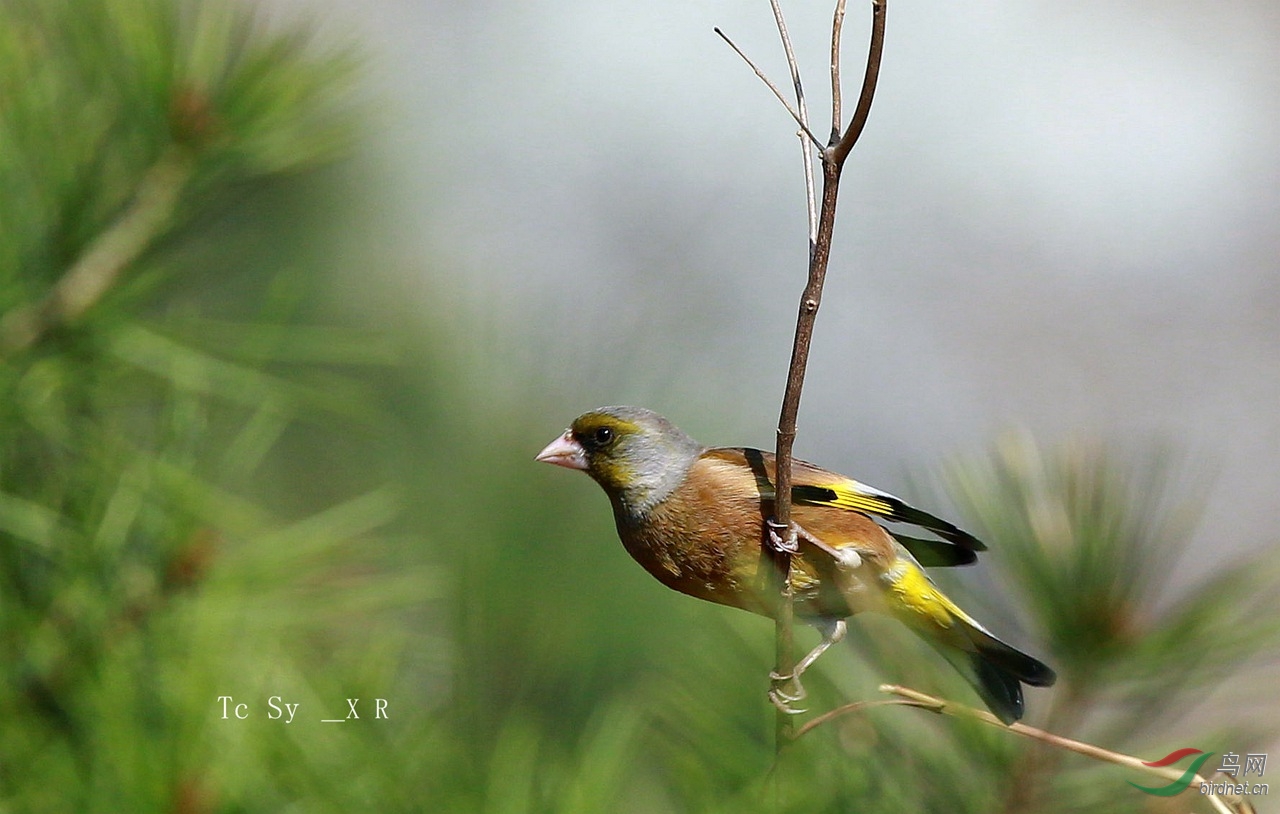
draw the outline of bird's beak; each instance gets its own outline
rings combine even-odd
[[[588,466],[585,450],[573,437],[570,430],[566,430],[564,434],[550,443],[537,455],[535,460],[571,469],[586,470]]]

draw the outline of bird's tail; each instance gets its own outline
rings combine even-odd
[[[998,639],[969,616],[939,590],[915,562],[904,558],[887,574],[889,587],[888,610],[920,635],[953,665],[973,686],[992,712],[1007,725],[1022,718],[1024,707],[1021,685],[1050,686],[1057,680],[1054,671],[1035,658]]]
[[[958,626],[965,636],[970,648],[942,641],[924,631],[917,631],[966,678],[989,708],[1003,722],[1008,725],[1020,719],[1025,711],[1021,685],[1050,686],[1056,681],[1056,674],[1048,666],[1031,656],[998,639],[967,616],[957,620]]]

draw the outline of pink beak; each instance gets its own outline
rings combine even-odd
[[[571,430],[566,430],[564,434],[550,443],[537,455],[535,460],[571,469],[586,470],[588,466],[585,451],[581,445],[573,438]]]

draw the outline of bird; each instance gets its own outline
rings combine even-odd
[[[787,676],[775,675],[769,698],[786,712],[804,712],[790,705],[805,695],[799,676],[847,631],[846,618],[870,610],[896,618],[928,643],[966,678],[993,713],[1007,725],[1024,716],[1023,686],[1050,687],[1057,677],[1048,665],[1002,641],[946,596],[928,576],[925,567],[971,564],[987,546],[971,534],[884,491],[800,460],[792,460],[792,536],[773,526],[775,462],[773,454],[748,447],[705,447],[656,412],[641,407],[611,406],[586,411],[535,457],[538,461],[585,472],[601,486],[611,502],[618,536],[628,554],[663,585],[690,596],[773,618],[780,591],[766,589],[772,561],[762,555],[762,543],[779,546],[795,540],[789,575],[795,617],[818,629],[823,639]],[[881,522],[919,526],[934,537],[916,537],[889,531]]]

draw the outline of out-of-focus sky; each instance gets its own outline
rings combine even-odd
[[[801,414],[799,454],[891,490],[952,453],[981,449],[1006,427],[1027,427],[1042,439],[1095,435],[1122,443],[1167,441],[1189,453],[1213,490],[1191,566],[1209,565],[1218,553],[1276,543],[1280,515],[1280,6],[1273,2],[893,2],[883,70],[871,121],[846,173],[832,262]],[[326,35],[357,38],[370,58],[369,88],[377,99],[370,121],[387,188],[366,213],[380,277],[400,282],[425,321],[449,324],[476,377],[509,399],[564,407],[546,418],[548,437],[584,408],[626,401],[658,408],[706,442],[771,445],[807,251],[799,157],[793,124],[763,86],[711,30],[719,25],[783,85],[787,76],[767,2],[500,3],[483,0],[272,0],[284,12],[319,16]],[[825,77],[830,4],[785,3],[817,122],[827,121]],[[869,3],[852,3],[846,27],[847,108],[851,110],[865,50]]]

